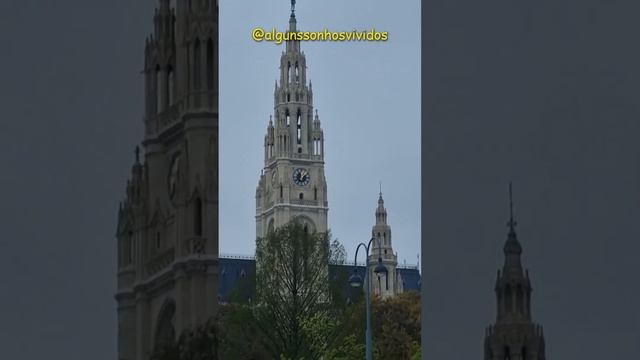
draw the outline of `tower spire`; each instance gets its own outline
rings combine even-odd
[[[291,0],[291,17],[295,18],[295,10],[296,0]]]
[[[517,226],[517,222],[514,220],[513,207],[513,201],[512,186],[512,182],[510,182],[509,185],[509,199],[510,219],[508,225],[510,230],[510,234],[515,233],[515,227]]]

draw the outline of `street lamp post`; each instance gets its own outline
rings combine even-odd
[[[357,257],[360,247],[364,247],[366,252],[366,270],[368,273],[369,263],[369,255],[370,247],[373,241],[377,239],[379,251],[378,264],[374,270],[374,271],[378,276],[387,274],[388,272],[385,266],[383,265],[381,255],[381,242],[379,237],[372,237],[368,243],[369,244],[360,243],[356,249],[354,264],[354,274],[349,278],[349,282],[352,287],[359,287],[363,285],[363,280],[357,273]],[[366,360],[373,360],[371,325],[371,312],[370,297],[371,277],[367,273],[366,278],[365,290],[366,312],[366,336],[365,340],[366,344]]]

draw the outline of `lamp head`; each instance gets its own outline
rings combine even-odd
[[[375,268],[374,271],[378,276],[387,275],[388,271],[386,267],[383,265],[382,260],[380,257],[378,260],[378,264]]]
[[[363,282],[362,278],[355,272],[354,273],[354,274],[350,276],[349,280],[349,284],[353,287],[355,288],[360,287],[362,286]]]

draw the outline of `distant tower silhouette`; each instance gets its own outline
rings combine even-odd
[[[377,240],[372,243],[372,249],[368,257],[368,275],[371,276],[371,292],[379,296],[384,299],[395,296],[403,292],[402,278],[398,270],[397,256],[394,252],[392,246],[391,228],[387,221],[387,211],[384,205],[384,200],[380,189],[377,207],[375,213],[376,222],[372,229],[372,237],[380,238],[380,245]],[[374,268],[377,266],[379,257],[389,272],[386,275],[379,276],[374,273]]]
[[[521,262],[522,248],[517,238],[515,230],[516,224],[513,214],[512,187],[510,183],[509,189],[510,205],[510,219],[508,223],[509,231],[507,240],[504,246],[505,261],[502,271],[498,271],[495,289],[497,300],[497,317],[495,325],[489,326],[486,330],[484,346],[484,360],[545,360],[545,344],[542,326],[532,323],[531,308],[531,295],[532,291],[528,271],[524,271]]]

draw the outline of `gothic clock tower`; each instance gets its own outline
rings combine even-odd
[[[154,33],[146,40],[144,69],[145,89],[145,105],[143,150],[137,149],[125,196],[119,207],[117,232],[118,260],[116,301],[118,305],[118,360],[148,360],[154,348],[177,337],[183,330],[195,326],[213,316],[217,308],[218,211],[218,3],[214,0],[160,0],[154,16]]]
[[[286,41],[286,50],[281,54],[280,67],[280,81],[276,81],[274,93],[274,115],[270,118],[264,140],[264,167],[260,176],[256,192],[256,238],[263,238],[266,233],[295,219],[299,220],[310,232],[327,232],[328,195],[324,171],[324,138],[318,114],[313,112],[313,97],[311,81],[307,82],[306,61],[305,55],[300,48],[300,41]],[[289,23],[289,32],[296,32],[295,2],[292,2],[292,11]]]

